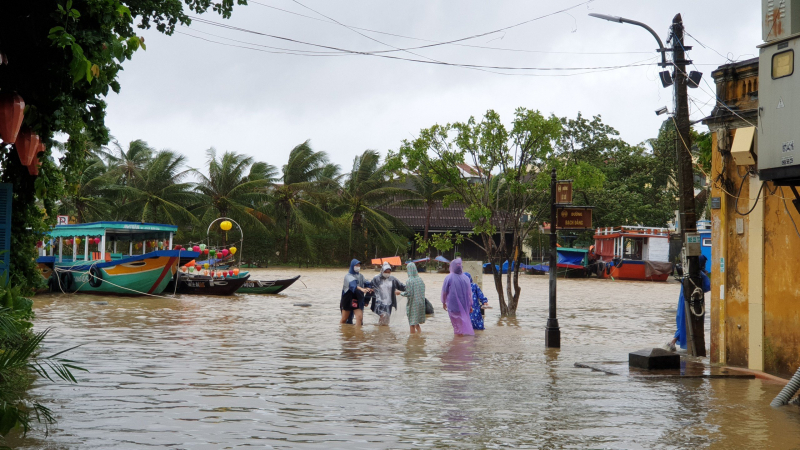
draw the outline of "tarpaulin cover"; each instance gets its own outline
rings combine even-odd
[[[385,262],[388,263],[393,266],[401,266],[402,264],[401,258],[398,256],[393,256],[395,257],[382,258],[372,259],[371,262],[374,265],[381,265]]]
[[[572,249],[557,249],[558,259],[558,267],[577,268],[581,268],[585,267],[584,263],[586,252],[584,251],[580,252],[570,251]]]
[[[419,259],[411,261],[407,261],[406,264],[411,263],[418,264],[416,263],[426,262],[430,261],[430,258],[426,258]]]
[[[438,256],[434,258],[437,261],[445,263],[449,263],[451,262],[442,256]]]

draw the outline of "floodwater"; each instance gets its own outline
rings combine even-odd
[[[792,406],[774,410],[767,405],[782,387],[758,380],[636,380],[573,367],[575,362],[627,360],[627,352],[663,344],[672,336],[679,285],[672,283],[646,283],[603,280],[559,280],[559,318],[562,331],[562,350],[544,349],[544,329],[547,313],[547,277],[521,275],[522,299],[516,320],[501,319],[489,276],[484,289],[494,308],[486,311],[487,329],[473,337],[454,337],[447,315],[439,308],[438,295],[444,275],[422,274],[437,312],[422,327],[422,336],[409,336],[402,297],[400,313],[394,313],[390,327],[378,327],[376,317],[368,311],[363,328],[338,324],[340,287],[345,270],[254,270],[260,278],[277,278],[302,273],[300,281],[278,296],[131,298],[65,295],[36,297],[36,328],[53,327],[45,346],[46,353],[83,343],[68,355],[90,371],[77,374],[79,384],[38,382],[30,395],[51,408],[59,421],[46,438],[40,430],[8,443],[17,448],[138,449],[307,448],[311,449],[522,448],[800,448],[800,411]],[[312,303],[311,308],[292,306],[300,302]],[[105,299],[107,306],[90,303]]]

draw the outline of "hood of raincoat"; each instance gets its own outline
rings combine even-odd
[[[707,261],[707,257],[704,255],[700,255],[699,258],[699,262],[700,268],[702,272],[705,272],[705,269]]]
[[[457,258],[450,262],[450,266],[449,266],[451,275],[452,274],[463,274],[462,260],[461,258]]]
[[[356,259],[353,259],[350,264],[349,273],[355,275],[356,273],[354,269],[356,265],[360,264],[360,261]]]
[[[415,264],[411,262],[407,264],[407,273],[409,278],[416,277],[418,276],[418,271]]]
[[[464,276],[465,274],[469,279],[472,284],[473,280],[471,274],[467,272],[464,272]]]
[[[388,270],[392,271],[392,267],[388,262],[384,262],[382,266],[381,272],[383,273],[384,272],[387,270]]]

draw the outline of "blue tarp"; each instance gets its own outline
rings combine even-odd
[[[434,258],[437,261],[445,263],[449,263],[451,262],[442,256],[438,256]]]
[[[581,252],[563,251],[560,248],[557,253],[558,255],[558,265],[568,265],[579,266],[584,267],[584,260],[587,253]]]

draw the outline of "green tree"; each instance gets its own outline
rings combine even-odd
[[[321,186],[330,180],[329,176],[334,175],[331,170],[326,152],[315,151],[310,147],[309,140],[292,148],[287,164],[283,166],[281,179],[282,183],[274,186],[271,196],[272,202],[282,222],[284,232],[283,241],[282,257],[284,262],[288,262],[289,258],[290,236],[293,228],[298,228],[307,253],[311,253],[313,246],[312,237],[316,229],[327,226],[330,220],[329,214],[318,206],[315,199],[323,195],[320,191]]]
[[[100,158],[95,158],[79,175],[76,179],[77,183],[66,194],[58,210],[62,214],[76,216],[78,223],[84,223],[109,219],[112,214],[112,198],[110,186],[112,182],[108,174],[108,166]]]
[[[404,230],[405,226],[399,221],[378,208],[392,204],[395,198],[413,195],[412,191],[391,186],[390,177],[391,172],[386,165],[381,164],[379,154],[373,150],[367,150],[354,159],[354,163],[341,190],[340,204],[334,207],[331,213],[336,216],[346,218],[349,228],[349,254],[364,259],[368,259],[368,247],[371,241],[387,251],[405,249],[407,245],[407,239],[394,232],[398,230]]]
[[[404,141],[398,155],[391,155],[392,168],[406,167],[410,170],[417,170],[420,166],[428,167],[436,182],[442,183],[454,192],[447,199],[466,203],[465,213],[473,226],[473,233],[481,241],[475,243],[483,250],[489,261],[501,263],[506,260],[514,261],[514,270],[508,272],[504,290],[503,275],[494,270],[495,287],[498,293],[502,315],[515,315],[521,291],[518,281],[521,247],[543,210],[541,206],[550,191],[537,185],[536,180],[541,173],[540,168],[553,153],[553,146],[561,135],[561,122],[553,116],[547,117],[536,111],[518,107],[510,129],[506,128],[495,111],[489,110],[479,123],[473,116],[466,122],[435,126],[420,131],[418,138],[413,141]],[[476,173],[468,176],[458,169],[458,164],[469,164],[476,168]],[[527,215],[533,219],[522,222],[523,215]]]
[[[265,223],[271,223],[273,219],[259,210],[268,201],[267,188],[274,182],[277,172],[274,166],[261,162],[255,162],[252,157],[232,152],[224,152],[219,159],[214,148],[209,148],[207,152],[208,158],[208,174],[193,170],[199,181],[196,188],[201,196],[200,202],[192,209],[205,224],[218,217],[230,217],[244,226],[266,231]]]
[[[118,215],[127,219],[145,222],[156,222],[174,224],[187,224],[196,223],[196,218],[190,213],[188,208],[197,202],[198,196],[193,190],[193,184],[187,180],[192,170],[185,168],[185,157],[168,150],[158,151],[144,166],[134,179],[129,180],[129,184],[114,186],[125,197],[125,203],[120,206]]]
[[[444,200],[446,196],[452,193],[452,190],[441,184],[435,182],[433,175],[428,167],[422,165],[416,172],[408,176],[414,194],[412,198],[404,199],[397,202],[398,205],[404,205],[425,208],[425,219],[424,232],[422,238],[425,243],[429,240],[429,232],[432,213],[437,203]]]
[[[112,168],[111,172],[116,178],[116,183],[122,185],[131,185],[139,175],[142,169],[153,157],[156,151],[140,138],[129,143],[127,150],[122,147],[117,141],[113,142],[114,146],[114,150],[108,153],[107,157],[109,164]]]

